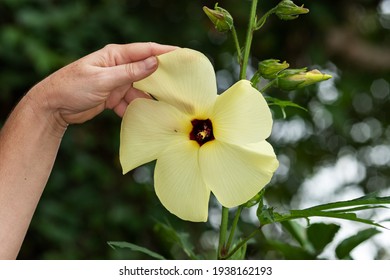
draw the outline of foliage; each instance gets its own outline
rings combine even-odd
[[[330,257],[323,253],[335,242],[335,258],[345,259],[354,258],[353,251],[358,245],[385,234],[386,230],[367,226],[341,240],[336,240],[344,227],[333,220],[310,220],[310,224],[301,224],[294,218],[324,214],[372,221],[372,217],[366,215],[379,211],[364,204],[343,205],[350,210],[346,215],[337,211],[330,201],[349,201],[372,192],[385,196],[389,183],[390,150],[387,145],[390,135],[389,125],[390,67],[388,46],[390,38],[388,17],[379,13],[378,1],[371,0],[343,1],[300,1],[310,12],[291,22],[280,21],[276,15],[263,16],[280,1],[261,1],[255,26],[262,29],[254,33],[248,61],[247,76],[251,77],[264,59],[275,58],[288,62],[293,70],[312,65],[334,77],[330,81],[288,92],[271,86],[266,91],[275,117],[274,132],[270,139],[281,162],[279,170],[265,192],[263,207],[258,212],[262,221],[275,219],[280,222],[257,230],[260,224],[254,212],[255,206],[229,210],[229,217],[239,212],[242,217],[233,235],[226,238],[230,248],[239,248],[233,257],[262,258],[312,259]],[[152,251],[165,258],[215,258],[220,213],[215,202],[211,201],[210,222],[205,224],[188,224],[174,218],[159,205],[153,190],[150,165],[146,165],[125,176],[121,175],[118,159],[120,119],[108,111],[86,124],[70,127],[65,136],[53,171],[28,233],[19,258],[38,259],[103,259],[128,258],[133,259],[154,258]],[[215,7],[215,1],[150,0],[146,1],[89,1],[2,0],[0,7],[0,124],[4,122],[14,105],[32,85],[60,67],[109,43],[122,43],[140,41],[154,41],[194,48],[207,54],[214,63],[221,92],[241,75],[235,56],[243,58],[230,34],[216,31],[202,10],[202,6]],[[219,6],[231,12],[234,19],[235,34],[240,42],[244,42],[251,1],[219,1]],[[106,243],[110,240],[126,240],[127,244],[109,243],[132,248],[114,250]],[[390,258],[384,248],[378,248],[373,258]],[[333,208],[320,209],[307,207],[316,204],[329,205]],[[254,237],[242,247],[237,247],[246,237]],[[258,80],[259,88],[267,86],[267,79]],[[353,216],[364,208],[363,216]],[[300,209],[294,212],[283,209]]]

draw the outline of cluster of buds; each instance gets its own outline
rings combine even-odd
[[[203,7],[203,9],[205,13],[209,18],[214,25],[217,30],[221,32],[226,32],[230,31],[233,27],[233,19],[229,12],[226,10],[220,7],[218,7],[218,2],[213,9],[211,9],[207,7]]]
[[[266,79],[273,80],[272,84],[277,87],[283,90],[289,91],[299,89],[315,83],[327,80],[331,78],[331,76],[323,73],[316,69],[307,72],[307,68],[291,69],[286,69],[290,66],[286,61],[282,62],[276,59],[268,59],[260,62],[258,66],[258,75]]]
[[[309,85],[332,78],[330,75],[322,73],[318,70],[312,70],[308,72],[306,68],[296,69],[286,69],[290,66],[286,61],[282,62],[276,59],[267,59],[259,63],[258,70],[252,79],[252,83],[256,85],[261,77],[270,80],[274,80],[269,84],[288,91],[302,88]],[[302,6],[297,6],[292,0],[281,0],[278,5],[277,5],[265,14],[256,24],[255,30],[261,27],[264,23],[269,15],[274,14],[283,20],[291,20],[296,19],[299,15],[308,13],[310,11]],[[213,10],[207,7],[202,7],[205,13],[214,25],[217,30],[221,32],[228,32],[234,30],[233,19],[230,13],[225,9],[219,7],[217,2]]]
[[[279,4],[269,11],[257,22],[255,30],[259,29],[265,22],[268,16],[274,13],[278,17],[283,20],[292,20],[297,18],[301,14],[305,14],[309,12],[309,10],[303,6],[298,6],[290,0],[281,0]],[[218,2],[212,10],[204,5],[203,9],[205,13],[214,25],[217,30],[221,32],[227,32],[233,29],[233,19],[230,13],[225,9],[218,7]]]

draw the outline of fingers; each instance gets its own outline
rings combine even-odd
[[[128,104],[126,101],[122,100],[117,106],[113,108],[113,110],[118,116],[122,118],[127,108]]]
[[[118,116],[122,117],[126,110],[128,105],[134,100],[137,98],[146,98],[151,99],[151,97],[147,94],[142,91],[138,90],[134,88],[130,87],[124,94],[123,90],[119,90],[112,93],[106,102],[106,108],[114,110],[114,111]]]
[[[105,68],[101,69],[105,72],[105,86],[109,89],[114,89],[118,87],[138,81],[150,75],[156,70],[158,66],[158,62],[156,57],[152,56],[144,60],[126,64]]]
[[[156,56],[175,50],[178,47],[151,43],[131,43],[133,44],[118,45],[114,44],[108,45],[102,49],[81,59],[84,63],[90,66],[89,69],[92,69],[93,77],[91,84],[96,90],[93,91],[107,93],[106,99],[104,102],[105,108],[113,109],[119,116],[122,116],[128,105],[133,99],[140,97],[149,97],[145,93],[133,91],[132,83],[147,77],[157,69],[158,65],[158,60]],[[130,90],[120,91],[125,88],[130,88]],[[128,94],[132,92],[136,94]]]
[[[144,78],[148,76],[152,73],[157,69],[158,63],[157,59],[155,56],[151,56],[146,59],[145,60],[132,63],[124,64],[124,69],[126,73],[123,73],[128,76],[130,80],[135,81],[137,81]],[[116,66],[119,67],[121,66]]]
[[[162,45],[155,43],[133,43],[123,45],[111,44],[96,52],[84,58],[89,64],[100,68],[103,73],[98,77],[104,79],[99,81],[99,84],[104,84],[107,90],[109,91],[117,87],[140,80],[148,76],[157,69],[158,63],[156,56],[177,49],[178,47],[166,45]]]
[[[105,47],[99,51],[104,57],[104,62],[99,61],[100,64],[95,66],[112,66],[131,63],[132,62],[143,60],[151,56],[156,56],[177,49],[177,47],[168,45],[163,45],[155,43],[150,42],[148,43],[134,43],[121,45],[117,44],[110,44]],[[101,65],[102,62],[105,65]]]

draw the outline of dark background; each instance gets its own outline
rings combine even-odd
[[[270,139],[282,164],[266,192],[267,202],[280,210],[334,200],[349,199],[374,191],[388,192],[390,157],[389,95],[390,69],[390,1],[357,0],[324,1],[300,0],[295,2],[310,9],[310,13],[290,22],[282,21],[272,15],[262,30],[255,34],[252,49],[251,67],[255,67],[260,59],[275,58],[288,61],[293,68],[309,66],[334,75],[333,79],[320,85],[289,93],[271,89],[267,94],[278,98],[292,100],[309,111],[287,108],[287,118],[283,119],[279,107],[272,107],[275,118],[274,132]],[[159,223],[170,224],[181,233],[187,233],[190,241],[194,243],[195,252],[206,257],[213,257],[212,247],[216,240],[219,210],[212,201],[209,223],[189,223],[180,221],[163,208],[156,197],[152,186],[153,162],[122,177],[118,159],[120,119],[112,111],[107,111],[85,124],[71,126],[64,137],[55,166],[19,255],[19,259],[116,259],[120,258],[141,259],[149,256],[128,250],[113,250],[106,241],[127,241],[149,248],[169,258],[186,258],[175,243],[169,239]],[[206,54],[213,61],[221,91],[236,81],[238,72],[234,56],[235,49],[230,36],[216,32],[202,10],[202,6],[214,7],[214,1],[144,0],[84,0],[78,1],[0,0],[0,127],[18,101],[34,84],[60,67],[108,44],[151,41],[196,49]],[[221,0],[218,4],[232,13],[241,42],[245,35],[251,1]],[[288,257],[274,249],[267,240],[270,234],[257,236],[257,243],[248,245],[248,258],[275,259]],[[251,212],[245,211],[240,226],[241,233],[247,233],[254,229]],[[369,258],[390,258],[383,243],[376,242]],[[259,15],[276,5],[279,1],[259,1]],[[276,226],[278,240],[289,240]]]

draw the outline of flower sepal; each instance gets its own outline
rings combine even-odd
[[[258,66],[259,74],[263,77],[267,79],[272,79],[276,78],[279,73],[289,67],[289,64],[285,61],[281,63],[280,64],[280,60],[276,59],[268,59],[260,62]]]
[[[282,0],[275,8],[275,13],[280,19],[285,20],[291,20],[295,19],[301,14],[305,14],[309,12],[309,10],[308,9],[303,7],[303,4],[302,6],[298,6],[290,0]]]
[[[205,6],[204,5],[203,10],[208,17],[214,25],[217,30],[221,32],[226,32],[230,31],[233,27],[233,19],[230,13],[226,10],[220,7],[218,7],[218,2],[213,9],[211,9]]]

